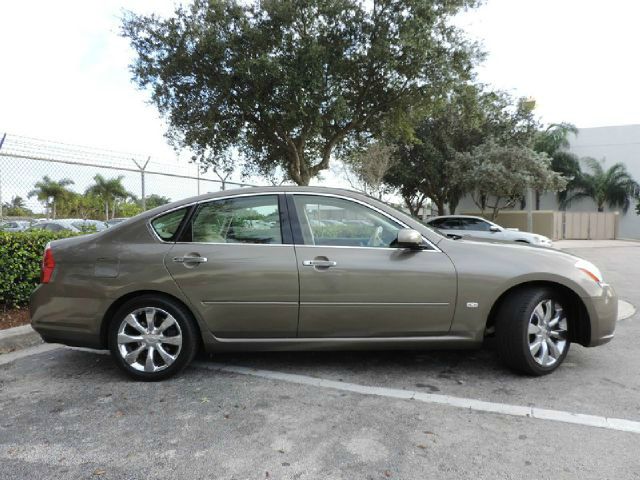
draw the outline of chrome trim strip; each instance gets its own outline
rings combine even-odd
[[[450,304],[446,302],[300,302],[301,306],[307,305],[308,306],[449,306]]]
[[[293,305],[297,306],[299,302],[295,301],[202,301],[201,303],[204,305]]]
[[[167,244],[191,244],[195,243],[206,244],[210,244],[205,242],[166,242],[160,238],[152,227],[151,222],[157,218],[172,212],[198,204],[211,202],[221,200],[250,196],[272,195],[276,196],[284,194],[286,192],[279,191],[275,192],[264,192],[242,193],[212,198],[205,200],[198,200],[187,203],[181,205],[164,211],[153,216],[146,221],[147,227],[159,242]],[[292,246],[294,244],[277,244],[280,245]],[[270,244],[261,244],[265,246]],[[261,245],[259,244],[250,244],[253,245]]]
[[[241,245],[282,246],[336,248],[361,248],[393,250],[405,250],[401,248],[379,247],[328,246],[316,245],[274,244],[232,243],[234,244],[222,243],[196,242],[167,242],[161,239],[152,227],[151,222],[159,217],[180,209],[189,207],[198,204],[234,198],[251,196],[278,195],[296,195],[319,196],[337,198],[358,203],[381,214],[406,228],[411,228],[398,219],[374,206],[355,198],[347,196],[335,194],[316,192],[295,192],[275,191],[273,192],[263,192],[241,193],[220,197],[212,198],[205,200],[199,200],[183,204],[179,206],[162,212],[152,217],[147,220],[147,227],[159,242],[167,244],[189,244],[212,245]],[[430,249],[416,250],[416,252],[442,252],[438,247],[423,235],[422,236],[423,240],[429,245]]]

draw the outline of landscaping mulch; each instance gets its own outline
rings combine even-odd
[[[8,308],[0,306],[0,330],[6,329],[23,325],[29,324],[30,320],[29,309],[25,307],[21,308]]]

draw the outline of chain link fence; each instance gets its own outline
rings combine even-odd
[[[36,218],[91,218],[105,220],[107,207],[109,218],[129,216],[162,203],[210,192],[254,185],[216,179],[213,173],[202,173],[198,165],[184,162],[166,163],[154,161],[147,156],[55,142],[8,134],[0,134],[0,220]],[[121,185],[127,195],[114,195],[90,193],[95,184],[97,174],[106,182],[115,181]],[[111,204],[105,207],[105,197]]]

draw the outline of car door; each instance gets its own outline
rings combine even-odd
[[[184,232],[165,258],[165,264],[175,281],[204,319],[215,336],[222,338],[247,338],[292,337],[296,335],[298,319],[298,274],[295,252],[291,239],[291,232],[282,197],[276,194],[237,196],[214,200],[198,205],[184,228]]]
[[[287,196],[291,215],[300,280],[300,311],[298,337],[392,337],[441,335],[449,331],[453,315],[457,284],[455,270],[449,258],[436,248],[425,243],[425,250],[413,250],[392,247],[398,231],[405,226],[385,213],[355,199],[321,194],[294,193]]]

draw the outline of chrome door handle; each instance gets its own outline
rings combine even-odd
[[[192,256],[185,256],[183,257],[175,257],[173,258],[173,262],[180,263],[204,263],[208,262],[206,257]]]
[[[325,260],[304,260],[303,262],[303,266],[325,267],[332,267],[337,265],[337,262],[333,261]]]

